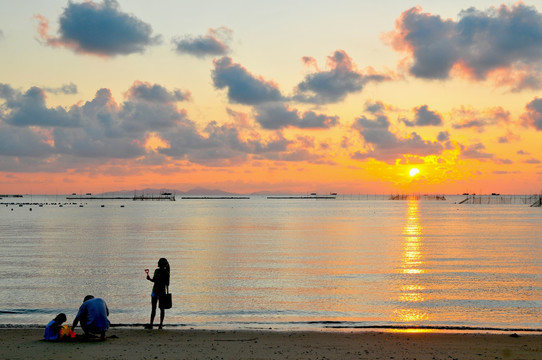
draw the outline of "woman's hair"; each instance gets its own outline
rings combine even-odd
[[[166,258],[160,258],[158,262],[158,267],[161,268],[170,270],[169,269],[169,264]]]
[[[158,262],[158,266],[160,270],[165,270],[166,273],[164,279],[165,277],[165,284],[168,285],[169,285],[170,272],[170,266],[166,258],[160,258]]]

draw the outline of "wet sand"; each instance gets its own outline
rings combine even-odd
[[[246,331],[181,330],[177,329],[151,330],[128,328],[114,328],[108,331],[108,338],[104,341],[94,339],[84,342],[46,342],[42,340],[43,329],[35,328],[0,328],[0,358],[5,359],[269,359],[472,359],[542,359],[542,334],[529,335],[468,333],[427,333],[351,331],[333,332],[305,331],[281,332],[256,330]]]

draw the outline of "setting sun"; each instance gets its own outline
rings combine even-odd
[[[419,169],[417,168],[412,168],[411,170],[410,168],[409,174],[412,178],[413,177],[419,173]]]

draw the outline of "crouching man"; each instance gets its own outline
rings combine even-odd
[[[87,295],[84,299],[83,304],[81,305],[73,323],[72,327],[74,330],[79,321],[86,337],[91,335],[89,334],[99,334],[103,341],[105,338],[105,333],[109,328],[110,323],[108,319],[109,311],[104,300],[100,298],[96,298],[91,295]]]

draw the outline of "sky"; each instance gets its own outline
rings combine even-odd
[[[110,0],[75,1],[58,0],[3,0],[0,4],[0,194],[63,194],[159,188],[185,191],[199,186],[237,193],[263,192],[368,194],[405,193],[485,193],[530,194],[542,192],[542,6],[534,2],[507,3],[490,1],[335,0],[331,1],[279,0],[182,1]]]

